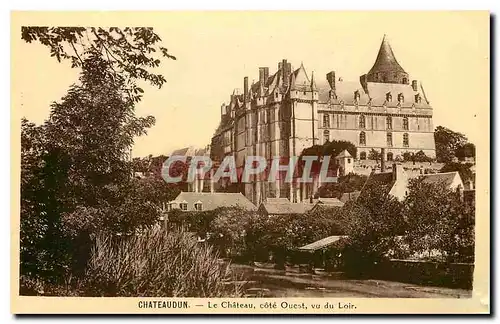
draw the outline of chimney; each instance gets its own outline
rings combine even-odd
[[[392,167],[393,180],[396,181],[396,180],[400,181],[404,181],[406,177],[407,177],[403,167],[401,164],[398,164],[394,163]]]
[[[269,77],[269,68],[267,67],[259,67],[259,82],[264,86],[266,85],[268,77]]]
[[[244,102],[247,102],[248,98],[248,78],[246,75],[244,78]]]
[[[418,91],[418,84],[417,80],[412,80],[412,85],[413,91]]]
[[[278,66],[281,71],[282,79],[282,83],[284,86],[288,86],[290,82],[289,77],[290,79],[291,71],[291,63],[287,63],[287,60],[283,58],[282,62],[279,63]]]
[[[227,113],[226,108],[226,106],[224,102],[221,106],[221,116],[225,115]]]
[[[381,173],[386,171],[385,168],[385,148],[382,148],[381,151],[381,171],[380,171]]]
[[[332,71],[326,74],[326,78],[332,90],[335,90],[335,71]]]

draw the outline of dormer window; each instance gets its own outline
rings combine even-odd
[[[404,101],[404,97],[403,93],[399,93],[398,96],[398,101],[399,103],[403,103]]]
[[[417,103],[421,103],[421,95],[420,94],[416,94],[415,97],[415,102]]]
[[[179,206],[181,210],[186,211],[188,210],[188,205],[186,201],[184,201],[180,203]]]
[[[197,211],[201,211],[203,210],[202,206],[202,202],[201,201],[197,201],[194,205],[194,209]]]
[[[388,102],[392,102],[392,95],[389,91],[387,94],[386,92],[386,101]]]
[[[356,90],[354,93],[354,99],[356,102],[360,100],[360,94],[359,90]]]

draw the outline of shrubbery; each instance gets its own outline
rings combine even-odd
[[[86,296],[126,296],[173,297],[237,297],[241,295],[240,287],[232,283],[234,279],[228,264],[219,262],[217,255],[210,246],[198,243],[196,237],[186,232],[167,232],[159,227],[137,235],[125,238],[113,239],[107,236],[98,237],[90,258],[82,288]]]

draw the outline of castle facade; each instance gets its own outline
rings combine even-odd
[[[235,90],[231,96],[229,103],[221,105],[221,121],[212,139],[211,148],[211,159],[220,162],[228,155],[234,156],[237,169],[243,169],[246,156],[264,156],[268,161],[277,156],[282,157],[299,156],[305,148],[335,140],[351,141],[357,148],[357,160],[367,159],[371,149],[379,151],[384,148],[385,160],[390,161],[406,152],[415,153],[421,150],[429,157],[435,157],[434,128],[432,119],[433,110],[420,82],[410,79],[409,74],[399,65],[385,35],[375,62],[368,73],[364,74],[356,81],[345,81],[332,71],[327,73],[324,81],[318,81],[312,73],[308,74],[303,64],[296,70],[285,59],[278,63],[278,70],[270,75],[268,67],[259,67],[259,81],[249,85],[248,77],[243,78],[243,92]],[[256,176],[252,183],[242,183],[238,189],[256,205],[268,198],[289,198],[293,203],[309,199],[311,192],[304,186],[287,183],[281,180],[271,183]]]

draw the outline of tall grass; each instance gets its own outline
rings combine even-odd
[[[164,297],[237,297],[242,295],[242,287],[235,283],[236,278],[231,271],[229,265],[218,261],[218,256],[211,247],[198,243],[194,236],[183,231],[167,232],[160,228],[155,228],[138,235],[125,238],[114,239],[107,236],[99,236],[92,251],[82,288],[85,296],[135,296]]]

